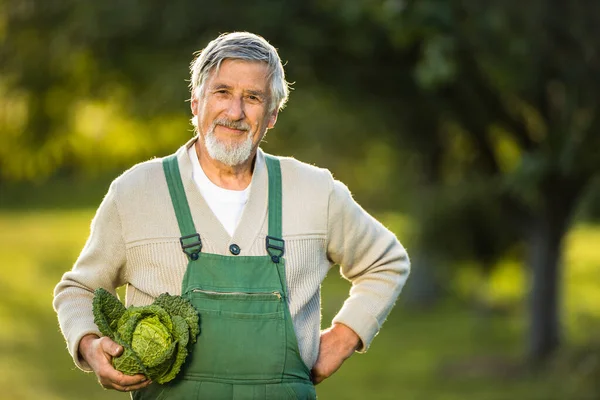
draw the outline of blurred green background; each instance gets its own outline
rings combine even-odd
[[[279,50],[294,88],[287,107],[262,145],[267,152],[291,156],[327,168],[349,186],[358,202],[396,233],[411,255],[413,270],[402,296],[367,354],[353,356],[337,374],[317,387],[320,399],[494,399],[586,400],[600,397],[600,3],[587,1],[355,0],[222,2],[113,0],[86,2],[74,0],[0,0],[0,347],[1,399],[124,399],[128,396],[100,388],[92,375],[76,370],[68,354],[51,305],[53,287],[73,264],[87,237],[91,219],[111,180],[134,163],[171,153],[192,135],[187,88],[188,66],[195,52],[220,33],[243,29],[263,35]],[[333,267],[323,286],[323,322],[325,328],[347,295],[349,286]]]

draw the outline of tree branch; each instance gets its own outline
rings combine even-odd
[[[493,88],[485,74],[479,66],[477,61],[472,54],[474,50],[467,48],[466,43],[463,49],[459,49],[458,54],[462,70],[464,75],[464,79],[468,79],[473,90],[476,93],[477,99],[484,107],[491,119],[498,123],[511,133],[522,149],[529,151],[535,147],[535,144],[529,135],[527,127],[522,118],[514,116],[508,109],[499,92]],[[466,40],[464,37],[460,39]]]

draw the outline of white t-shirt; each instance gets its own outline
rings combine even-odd
[[[201,167],[196,153],[195,146],[191,146],[187,151],[191,160],[193,169],[192,174],[193,179],[210,208],[230,236],[233,236],[249,197],[250,185],[245,189],[240,191],[221,188],[209,180]]]

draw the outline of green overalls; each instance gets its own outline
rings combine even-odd
[[[310,378],[310,371],[301,359],[290,313],[287,305],[288,293],[285,277],[284,248],[281,223],[281,172],[278,158],[266,156],[269,180],[268,227],[264,256],[225,256],[201,252],[201,239],[194,226],[175,155],[164,159],[163,166],[181,234],[180,242],[189,262],[182,284],[182,296],[188,298],[200,314],[200,335],[178,377],[166,385],[154,384],[133,394],[133,399],[205,399],[209,400],[230,399],[240,400],[244,399],[316,399],[316,392]],[[240,248],[233,244],[229,250],[234,254],[239,254]]]

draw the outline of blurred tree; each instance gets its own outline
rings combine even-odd
[[[61,170],[74,171],[82,168],[88,172],[113,167],[123,167],[143,159],[170,151],[190,134],[187,80],[189,76],[188,66],[192,54],[221,32],[236,30],[249,30],[262,34],[277,43],[293,14],[302,23],[302,9],[293,1],[277,3],[265,0],[242,4],[231,1],[215,2],[181,1],[176,2],[127,0],[119,1],[83,2],[76,0],[0,0],[0,133],[4,142],[0,152],[0,178],[15,180],[45,178]],[[293,29],[303,29],[299,24],[294,24]]]
[[[600,170],[600,159],[597,155],[600,148],[600,31],[598,23],[599,3],[540,0],[525,3],[518,1],[496,1],[483,3],[474,1],[439,1],[395,2],[404,6],[395,18],[384,17],[392,37],[405,38],[401,48],[419,46],[421,57],[414,70],[414,75],[421,89],[414,106],[430,107],[432,96],[437,100],[432,115],[438,117],[438,128],[428,137],[432,142],[446,144],[442,151],[443,163],[436,152],[423,152],[431,162],[443,168],[435,178],[438,183],[450,182],[458,176],[466,182],[474,175],[484,175],[502,189],[498,205],[504,215],[520,222],[521,232],[528,241],[529,255],[527,262],[532,271],[530,351],[531,360],[544,360],[558,345],[560,340],[559,301],[558,289],[563,240],[574,211],[585,189]],[[453,148],[440,135],[447,120],[457,125],[468,144],[469,152],[453,152]]]
[[[528,244],[527,264],[532,271],[531,318],[529,354],[532,361],[544,360],[560,343],[559,302],[559,283],[563,239],[582,194],[600,170],[600,115],[599,111],[600,91],[600,4],[581,1],[538,0],[525,3],[515,0],[486,2],[429,0],[409,1],[399,0],[346,2],[329,0],[320,5],[335,20],[324,29],[332,40],[321,43],[327,46],[316,51],[323,67],[317,72],[321,80],[343,88],[348,94],[359,93],[357,108],[370,107],[392,128],[379,133],[396,132],[390,140],[398,148],[407,147],[415,151],[414,164],[418,167],[421,192],[435,197],[453,187],[462,190],[485,179],[494,190],[486,198],[497,198],[495,225],[484,228],[488,241],[475,240],[468,251],[484,264],[502,252],[504,231],[514,223]],[[423,217],[419,222],[430,239],[439,226],[435,199],[424,203],[422,195],[416,197]],[[470,223],[464,231],[459,227],[469,220],[456,218],[455,228],[438,236],[457,234],[463,241],[457,246],[465,246],[465,232],[478,227]],[[428,240],[419,252],[446,251],[449,243]],[[440,211],[445,214],[455,211],[447,202]],[[399,169],[406,165],[405,160],[399,160]],[[486,211],[486,219],[494,216]]]

